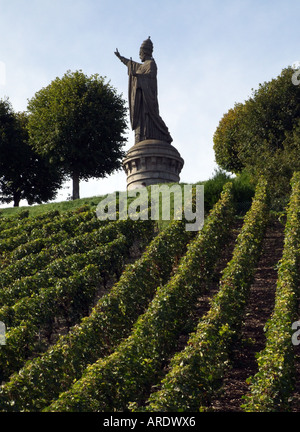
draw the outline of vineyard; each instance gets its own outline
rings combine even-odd
[[[35,216],[0,218],[0,321],[6,325],[5,345],[0,345],[0,412],[130,412],[300,411],[300,346],[292,343],[293,323],[299,320],[300,222],[300,174],[294,173],[288,205],[281,217],[271,212],[267,183],[263,178],[258,182],[250,209],[242,216],[237,213],[233,201],[232,182],[226,183],[217,202],[205,217],[204,227],[198,232],[186,231],[184,220],[175,220],[160,228],[156,221],[133,220],[100,221],[88,205],[69,212],[52,211]]]

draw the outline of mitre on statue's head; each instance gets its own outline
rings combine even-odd
[[[148,39],[144,40],[141,46],[141,50],[147,54],[151,56],[153,51],[153,44],[149,35]]]

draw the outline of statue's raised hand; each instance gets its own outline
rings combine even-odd
[[[114,53],[120,60],[121,56],[117,48],[116,47],[116,51]]]

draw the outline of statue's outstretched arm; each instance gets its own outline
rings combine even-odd
[[[116,49],[115,54],[120,60],[123,63],[127,66],[130,61],[131,60],[126,58],[122,56],[121,56],[118,50],[119,49]]]

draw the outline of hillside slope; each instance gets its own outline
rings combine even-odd
[[[258,184],[250,208],[244,217],[237,215],[231,183],[226,183],[219,199],[206,217],[204,228],[198,232],[186,232],[184,221],[172,221],[159,231],[155,221],[98,221],[94,205],[61,212],[54,210],[33,216],[25,214],[0,219],[0,319],[6,326],[6,344],[0,347],[0,411],[185,411],[254,411],[299,410],[297,389],[293,384],[293,371],[299,371],[297,347],[291,344],[292,323],[298,319],[300,215],[300,176],[295,173],[290,203],[283,223],[269,213],[268,186],[262,179]],[[278,303],[286,308],[286,320],[280,320],[280,329],[273,329],[272,318]],[[282,344],[274,342],[274,331],[281,331]],[[272,370],[272,387],[262,370]],[[286,280],[286,267],[293,278]],[[256,353],[264,359],[257,363]],[[283,362],[273,364],[278,357]]]

